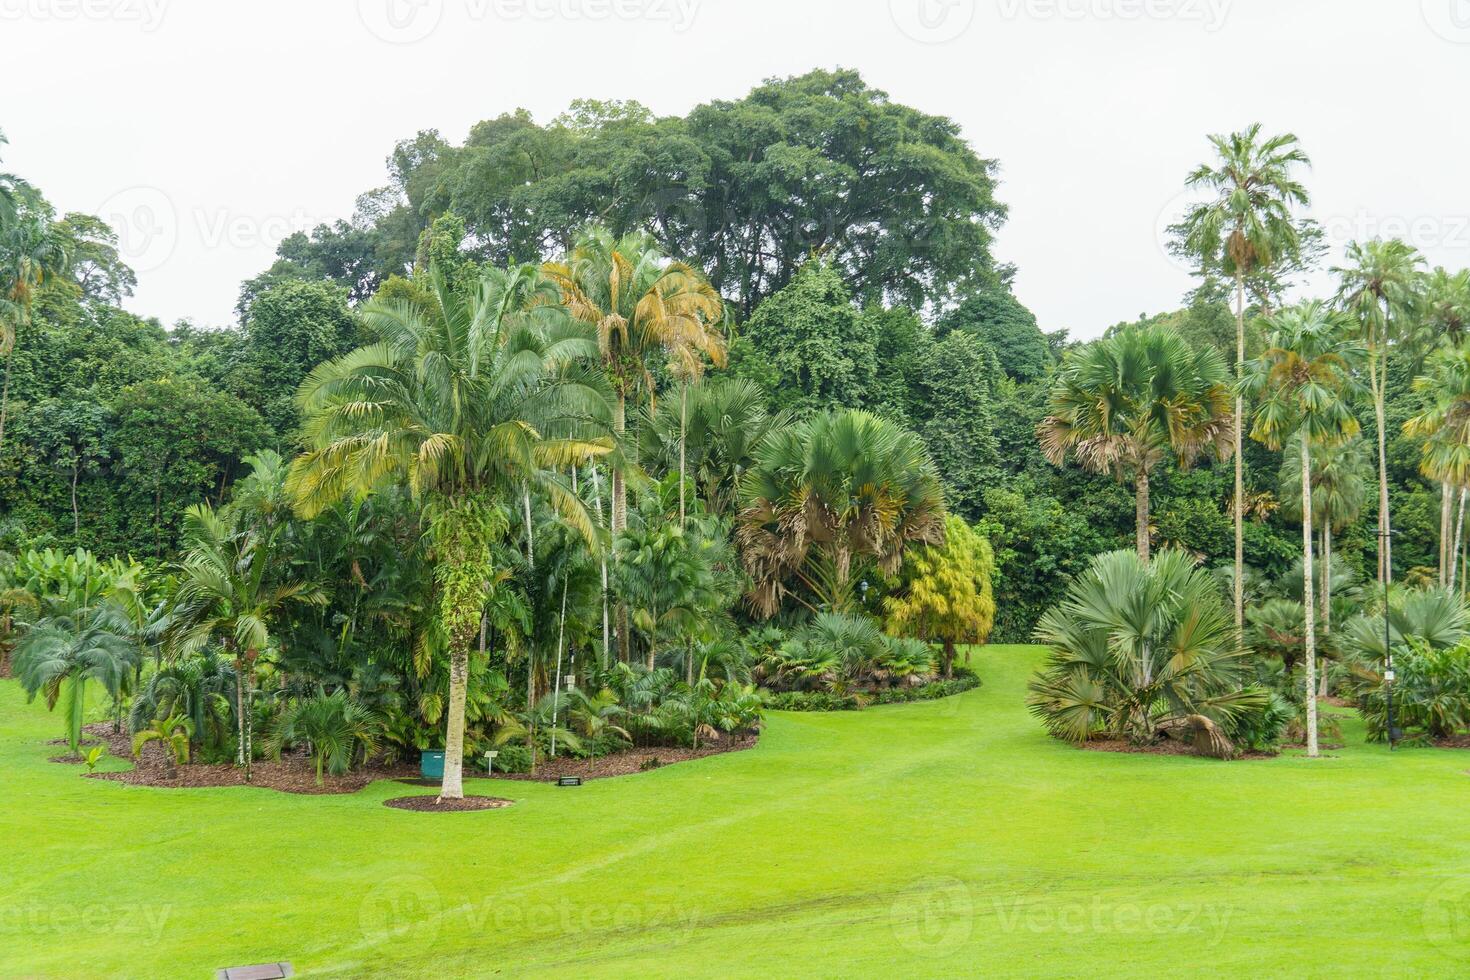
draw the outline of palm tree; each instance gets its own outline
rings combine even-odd
[[[660,402],[639,430],[642,461],[652,472],[656,466],[671,466],[687,445],[688,464],[698,493],[702,493],[706,509],[714,515],[730,514],[738,507],[738,487],[744,473],[753,464],[757,448],[768,435],[789,425],[793,417],[787,412],[770,413],[766,393],[759,385],[742,377],[703,381],[690,387],[688,412],[678,416],[665,410],[666,402]]]
[[[1368,486],[1373,477],[1371,464],[1364,452],[1364,441],[1359,437],[1337,445],[1312,446],[1311,494],[1314,526],[1319,527],[1322,565],[1321,576],[1321,603],[1323,634],[1330,633],[1334,574],[1334,536],[1358,520],[1367,498]],[[1296,444],[1304,436],[1299,432],[1289,439],[1281,468],[1280,483],[1283,513],[1288,517],[1299,517],[1303,498],[1300,447]]]
[[[457,291],[431,268],[427,300],[369,303],[362,318],[383,339],[315,369],[300,389],[308,450],[294,462],[286,485],[300,513],[311,517],[353,493],[370,493],[403,482],[428,515],[438,597],[438,632],[449,651],[450,677],[442,799],[461,798],[464,725],[470,649],[477,644],[484,612],[498,577],[492,550],[508,531],[507,502],[517,495],[541,495],[591,543],[597,538],[583,504],[555,474],[555,468],[579,465],[606,453],[607,402],[598,373],[583,366],[598,354],[594,340],[560,308],[558,289],[532,266],[489,271],[480,282]]]
[[[1297,434],[1301,467],[1301,502],[1303,537],[1303,590],[1308,756],[1318,756],[1318,736],[1313,551],[1312,446],[1338,446],[1355,436],[1360,428],[1344,395],[1353,384],[1352,372],[1366,352],[1349,338],[1342,319],[1321,302],[1311,302],[1280,312],[1267,320],[1272,330],[1269,348],[1254,365],[1247,383],[1251,393],[1260,397],[1251,436],[1273,450],[1281,450],[1292,433]]]
[[[68,268],[70,261],[68,241],[44,215],[24,215],[0,223],[0,350],[5,356],[4,378],[0,385],[0,448],[3,443],[8,414],[8,395],[14,351],[20,329],[29,322],[33,304],[40,289]]]
[[[1400,345],[1412,345],[1416,339],[1412,315],[1419,300],[1421,255],[1400,240],[1377,240],[1366,243],[1353,242],[1348,249],[1348,265],[1331,270],[1341,279],[1337,300],[1356,319],[1361,339],[1368,351],[1368,371],[1377,427],[1380,549],[1378,582],[1385,587],[1392,579],[1391,521],[1387,471],[1386,390],[1390,348]]]
[[[234,664],[237,736],[237,763],[244,767],[246,781],[251,782],[254,745],[251,703],[257,659],[273,645],[272,624],[285,607],[295,603],[325,604],[325,595],[309,582],[288,578],[283,569],[275,533],[246,519],[243,511],[218,512],[203,503],[185,511],[183,538],[186,550],[176,569],[178,579],[164,629],[164,643],[177,654],[188,655],[203,649],[209,643],[219,639]]]
[[[71,755],[79,755],[88,681],[98,682],[118,702],[126,693],[140,654],[129,640],[127,624],[113,605],[104,602],[76,608],[40,621],[30,629],[14,650],[14,671],[30,701],[42,693],[49,711],[61,704]]]
[[[1431,359],[1427,373],[1415,380],[1415,389],[1424,393],[1430,401],[1428,410],[1408,421],[1405,426],[1406,434],[1424,439],[1420,469],[1427,477],[1440,481],[1444,489],[1440,539],[1440,586],[1453,590],[1457,576],[1457,558],[1462,540],[1466,497],[1470,482],[1470,348],[1460,347],[1441,351]],[[1455,488],[1460,491],[1459,520],[1453,522],[1451,507]]]
[[[846,410],[820,414],[772,434],[757,449],[755,466],[742,478],[736,535],[743,561],[754,582],[747,600],[760,617],[775,615],[793,577],[814,594],[819,604],[838,612],[852,605],[855,564],[871,559],[886,576],[898,573],[906,546],[916,543],[937,544],[943,541],[943,496],[937,472],[919,437],[863,410]]]
[[[1028,708],[1044,722],[1051,736],[1080,744],[1099,734],[1142,745],[1154,741],[1161,732],[1190,733],[1201,752],[1223,758],[1236,754],[1228,733],[1237,721],[1266,705],[1267,693],[1247,684],[1248,664],[1214,580],[1187,552],[1166,548],[1151,563],[1127,549],[1099,555],[1070,586],[1064,600],[1043,614],[1036,631],[1037,640],[1052,647],[1045,669],[1029,683]]]
[[[302,741],[310,745],[315,762],[316,785],[321,786],[324,781],[324,770],[334,775],[342,775],[349,771],[360,749],[365,761],[376,750],[382,724],[368,709],[350,697],[344,688],[330,694],[310,697],[294,701],[283,714],[270,740],[270,750],[278,757],[285,744]]]
[[[1136,545],[1139,556],[1147,562],[1150,551],[1150,474],[1171,451],[1184,469],[1206,451],[1224,459],[1231,451],[1233,431],[1228,374],[1218,354],[1210,348],[1193,351],[1175,333],[1159,328],[1127,330],[1068,354],[1057,376],[1050,398],[1050,413],[1037,428],[1043,451],[1052,464],[1061,466],[1071,451],[1086,469],[1134,482],[1136,499]]]
[[[626,430],[627,399],[642,389],[651,399],[655,386],[648,362],[658,353],[670,358],[682,378],[698,376],[706,356],[717,365],[724,364],[725,348],[723,336],[714,328],[723,320],[723,304],[718,294],[696,268],[664,257],[645,233],[633,233],[616,240],[605,228],[595,227],[586,232],[563,263],[548,263],[542,268],[561,290],[564,302],[574,317],[596,329],[597,347],[614,392],[613,430],[620,447]],[[611,530],[615,535],[627,526],[627,482],[619,467],[613,467]]]
[[[1185,181],[1189,187],[1211,190],[1213,198],[1190,211],[1183,224],[1186,251],[1198,257],[1206,270],[1217,270],[1234,280],[1237,336],[1236,381],[1243,382],[1246,358],[1245,335],[1246,282],[1251,276],[1270,275],[1272,267],[1283,261],[1291,262],[1300,252],[1301,234],[1291,215],[1293,207],[1307,207],[1310,195],[1293,174],[1311,162],[1292,133],[1262,139],[1262,125],[1257,123],[1238,133],[1210,136],[1216,159],[1197,168]],[[1235,402],[1234,448],[1235,480],[1233,503],[1235,534],[1234,613],[1237,631],[1244,626],[1244,401],[1238,393]]]

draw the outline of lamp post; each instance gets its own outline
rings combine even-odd
[[[1394,750],[1398,733],[1395,724],[1393,693],[1393,685],[1396,679],[1396,673],[1394,669],[1391,640],[1390,600],[1391,569],[1385,569],[1383,618],[1384,624],[1385,658],[1384,681],[1388,730],[1387,734],[1390,751]],[[1395,532],[1388,528],[1379,527],[1380,550],[1385,550]]]

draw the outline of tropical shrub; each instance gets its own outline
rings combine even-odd
[[[376,751],[382,722],[343,691],[293,701],[282,714],[267,744],[277,758],[287,744],[305,744],[310,746],[315,762],[317,784],[322,786],[324,769],[334,775],[344,775],[356,761],[365,761]]]
[[[945,676],[951,676],[957,645],[986,643],[994,623],[996,610],[991,581],[994,570],[994,559],[989,542],[958,516],[946,515],[944,544],[912,548],[905,554],[899,590],[884,601],[888,629],[894,633],[943,644]]]
[[[1099,555],[1069,589],[1065,600],[1044,615],[1035,635],[1052,649],[1044,668],[1030,683],[1027,704],[1053,737],[1080,744],[1096,737],[1125,739],[1138,746],[1150,743],[1165,735],[1190,735],[1202,753],[1227,759],[1238,751],[1227,732],[1250,714],[1265,709],[1269,694],[1250,683],[1246,652],[1236,643],[1232,620],[1214,580],[1184,552],[1166,549],[1149,563],[1130,550]]]
[[[1396,728],[1402,728],[1410,744],[1449,737],[1470,725],[1470,640],[1463,640],[1451,647],[1437,647],[1421,637],[1410,637],[1403,647],[1395,647],[1394,666],[1396,676],[1392,686]],[[1388,728],[1388,688],[1380,673],[1364,675],[1366,685],[1360,699],[1360,709],[1372,741],[1386,741]]]

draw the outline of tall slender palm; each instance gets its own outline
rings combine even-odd
[[[1229,378],[1220,356],[1212,349],[1191,350],[1175,333],[1157,328],[1124,331],[1067,355],[1054,383],[1048,415],[1037,428],[1043,451],[1053,465],[1062,465],[1070,451],[1086,469],[1134,482],[1136,499],[1136,545],[1139,556],[1147,562],[1150,552],[1150,475],[1171,452],[1185,468],[1207,451],[1223,459],[1231,453],[1234,426],[1229,403]]]
[[[251,781],[254,745],[251,712],[253,681],[259,657],[271,648],[273,623],[284,609],[293,603],[324,604],[325,596],[313,585],[283,573],[276,532],[249,519],[243,511],[218,512],[206,505],[197,505],[186,510],[183,535],[186,551],[176,570],[178,582],[168,610],[164,636],[165,645],[177,654],[191,654],[218,639],[234,662],[236,683],[237,761],[244,768],[246,781]]]
[[[1320,534],[1321,586],[1320,604],[1324,637],[1330,632],[1333,588],[1334,536],[1359,519],[1368,495],[1368,487],[1373,479],[1373,470],[1365,451],[1365,440],[1355,438],[1337,445],[1332,444],[1312,446],[1311,494],[1314,524]],[[1299,431],[1288,441],[1282,465],[1280,486],[1283,515],[1299,518],[1303,498],[1300,447],[1295,444],[1305,436]]]
[[[597,538],[591,519],[575,494],[555,474],[556,467],[575,466],[607,453],[607,400],[599,372],[585,366],[598,355],[595,340],[561,308],[559,290],[533,266],[488,271],[480,282],[456,290],[430,269],[428,300],[373,303],[363,309],[364,320],[382,339],[314,370],[298,396],[306,415],[306,452],[294,462],[287,484],[301,514],[314,515],[353,492],[365,493],[404,482],[429,516],[439,602],[439,635],[448,647],[450,672],[442,798],[462,798],[462,759],[470,651],[478,642],[483,613],[498,577],[492,551],[509,529],[504,513],[516,496],[536,491],[591,543]]]
[[[1252,366],[1247,386],[1251,394],[1261,399],[1255,415],[1251,436],[1273,450],[1280,450],[1293,433],[1297,434],[1301,469],[1301,502],[1303,537],[1303,596],[1305,639],[1305,680],[1308,756],[1318,756],[1315,607],[1313,550],[1312,447],[1339,445],[1356,435],[1360,427],[1348,403],[1347,392],[1353,384],[1353,371],[1366,353],[1351,337],[1342,319],[1325,304],[1312,302],[1282,311],[1269,319],[1270,346]]]
[[[1430,360],[1427,373],[1415,380],[1415,388],[1429,396],[1429,409],[1405,423],[1405,433],[1424,439],[1420,470],[1428,477],[1439,481],[1452,492],[1445,495],[1445,506],[1442,510],[1440,561],[1440,586],[1452,589],[1456,581],[1456,561],[1463,536],[1464,504],[1470,483],[1470,348],[1460,347],[1441,351]],[[1449,503],[1453,498],[1457,490],[1460,500],[1459,521],[1453,521]]]
[[[1441,345],[1456,348],[1470,338],[1470,270],[1451,273],[1439,266],[1423,280],[1420,315],[1426,348]],[[1451,540],[1453,536],[1453,511],[1456,488],[1450,482],[1441,480],[1442,495],[1439,568],[1441,587],[1449,580],[1455,559],[1451,551]],[[1426,469],[1425,474],[1436,478]]]
[[[1399,240],[1350,244],[1346,266],[1332,269],[1339,279],[1338,303],[1353,315],[1369,355],[1367,365],[1377,427],[1380,539],[1378,580],[1385,587],[1392,579],[1391,520],[1387,470],[1386,393],[1389,356],[1393,347],[1413,344],[1416,339],[1415,309],[1419,301],[1421,257],[1417,251]]]
[[[1286,133],[1262,139],[1262,125],[1256,122],[1241,132],[1208,137],[1215,150],[1215,160],[1200,165],[1187,179],[1187,186],[1211,191],[1213,198],[1188,212],[1183,227],[1186,250],[1197,257],[1206,271],[1218,271],[1234,280],[1237,336],[1236,382],[1244,380],[1246,356],[1245,325],[1247,279],[1269,274],[1278,263],[1291,261],[1299,254],[1301,243],[1299,227],[1292,217],[1292,208],[1308,206],[1311,198],[1294,173],[1311,163],[1294,134]],[[1243,444],[1245,405],[1238,393],[1235,402],[1235,480],[1233,502],[1235,537],[1234,609],[1237,631],[1244,625],[1244,518],[1245,508]]]
[[[668,356],[683,377],[696,376],[706,357],[718,365],[724,363],[725,342],[717,327],[723,320],[723,303],[700,271],[684,263],[669,260],[654,247],[649,236],[638,232],[616,240],[605,228],[592,228],[584,235],[564,262],[545,264],[544,271],[558,285],[571,315],[595,328],[598,350],[615,394],[613,428],[620,445],[626,431],[627,399],[641,391],[651,399],[655,385],[648,363],[658,353]],[[619,466],[613,472],[611,530],[615,534],[627,526],[627,483]]]
[[[0,386],[0,448],[2,448],[8,415],[8,396],[14,352],[20,329],[28,323],[37,294],[49,281],[69,267],[70,259],[68,241],[44,215],[19,215],[8,221],[0,221],[0,350],[5,356],[4,376]]]
[[[905,548],[912,543],[937,544],[943,542],[943,496],[936,469],[919,437],[865,411],[849,410],[820,414],[773,434],[758,448],[756,465],[742,478],[736,536],[744,563],[753,580],[748,602],[759,616],[770,617],[779,609],[790,579],[798,580],[824,605],[839,612],[851,606],[854,568],[861,561],[873,561],[888,576],[898,572]]]

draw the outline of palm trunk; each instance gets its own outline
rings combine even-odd
[[[1237,635],[1244,632],[1244,583],[1243,579],[1244,555],[1243,521],[1244,499],[1243,460],[1244,398],[1238,389],[1235,405],[1234,431],[1234,495],[1233,499],[1235,546],[1234,581],[1234,612]],[[1237,361],[1236,378],[1238,386],[1243,380],[1245,369],[1245,289],[1243,272],[1237,271],[1236,278]]]
[[[553,688],[553,710],[550,755],[555,759],[556,731],[562,675],[562,660],[565,638],[565,620],[568,590],[568,580],[564,575],[564,585],[559,622],[558,635],[556,669]]]
[[[253,669],[259,651],[247,650],[245,656],[246,667],[243,680],[244,692],[244,715],[243,720],[245,781],[250,784],[253,780]]]
[[[0,451],[3,451],[4,434],[8,417],[8,391],[11,378],[12,361],[16,341],[13,339],[6,354],[3,385],[0,385]]]
[[[237,654],[235,658],[235,664],[237,677],[236,694],[237,726],[237,765],[244,766],[246,741],[245,730],[245,720],[246,716],[244,687],[245,681],[245,666],[242,658]]]
[[[460,642],[455,642],[450,656],[449,698],[444,755],[444,765],[439,800],[463,799],[463,761],[469,652]]]
[[[615,535],[626,528],[626,484],[620,466],[612,466],[611,532]],[[615,439],[620,450],[626,431],[626,394],[619,390],[614,404],[613,425]]]
[[[602,665],[607,666],[610,653],[610,627],[608,593],[609,580],[606,547],[600,549],[600,555],[602,612]],[[592,475],[594,490],[594,499],[599,525],[603,524],[603,515],[598,468],[595,462],[592,467]]]
[[[1462,564],[1462,548],[1464,540],[1464,531],[1467,500],[1470,496],[1470,487],[1461,491],[1458,516],[1455,527],[1454,550],[1451,561],[1450,576],[1448,586],[1451,591],[1455,588],[1457,580],[1457,565]]]
[[[1378,355],[1369,358],[1370,382],[1373,393],[1374,407],[1377,430],[1379,495],[1379,530],[1380,534],[1379,579],[1380,586],[1387,587],[1392,578],[1391,528],[1386,451],[1386,418],[1385,395],[1387,365],[1385,336],[1382,372],[1380,376]]]
[[[535,774],[536,765],[534,735],[535,731],[534,711],[535,699],[534,658],[529,644],[526,648],[527,670],[527,721],[525,742],[530,758],[530,773]]]
[[[685,483],[686,461],[687,409],[687,400],[688,384],[686,379],[681,386],[680,426],[679,443],[679,506],[680,524],[681,530],[685,525],[686,514]]]
[[[1150,561],[1150,479],[1147,471],[1141,471],[1138,475],[1136,487],[1136,544],[1139,557],[1146,563]]]
[[[1332,540],[1330,520],[1324,519],[1321,535],[1321,609],[1322,635],[1324,639],[1330,635],[1331,627],[1331,548]],[[1329,693],[1328,672],[1325,665],[1320,672],[1318,688],[1319,696],[1326,697]]]
[[[1303,431],[1301,441],[1303,526],[1305,659],[1305,683],[1307,726],[1307,755],[1313,758],[1319,756],[1316,678],[1316,650],[1312,518],[1310,440]]]
[[[531,502],[529,494],[529,487],[528,483],[523,482],[523,507],[526,541],[526,552],[529,565],[534,566],[533,527]]]
[[[1451,540],[1453,505],[1453,491],[1448,481],[1441,481],[1442,495],[1441,522],[1439,544],[1439,583],[1442,588],[1449,588],[1453,564],[1455,557],[1451,551]]]

